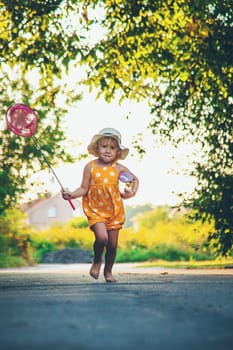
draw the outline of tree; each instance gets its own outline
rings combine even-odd
[[[64,19],[70,17],[72,11],[77,13],[76,17],[82,20],[83,18],[79,1],[66,1],[63,5],[61,0],[47,0],[43,1],[25,0],[6,1],[0,0],[0,103],[2,114],[1,127],[3,131],[0,137],[0,158],[1,162],[0,179],[0,214],[20,197],[30,186],[28,179],[33,171],[38,171],[47,165],[39,162],[40,154],[30,138],[16,137],[6,129],[4,116],[8,107],[16,102],[22,102],[29,105],[37,110],[39,118],[39,126],[36,136],[40,141],[41,149],[48,160],[56,164],[60,160],[67,161],[72,159],[60,145],[65,138],[62,126],[62,119],[66,112],[69,105],[80,99],[80,94],[68,87],[64,77],[69,68],[69,63],[81,55],[85,47],[81,45],[76,22],[75,25]]]
[[[0,225],[1,229],[0,234],[0,266],[3,267],[17,266],[34,263],[32,241],[31,243],[30,235],[33,230],[31,226],[27,223],[25,215],[20,211],[16,209],[13,206],[9,209],[4,211],[4,214],[0,215]]]
[[[182,140],[201,143],[202,149],[200,159],[194,167],[193,174],[198,178],[198,184],[193,198],[187,202],[198,210],[197,216],[205,220],[213,217],[215,221],[215,233],[209,236],[215,239],[220,252],[224,255],[232,249],[233,239],[233,141],[232,137],[233,127],[232,109],[233,105],[233,67],[232,63],[233,47],[232,41],[233,33],[233,9],[231,0],[199,0],[193,1],[175,0],[157,1],[141,0],[127,1],[110,0],[97,2],[105,5],[105,14],[100,20],[107,34],[90,49],[84,61],[89,67],[86,83],[99,89],[99,94],[103,94],[108,102],[120,93],[120,101],[127,98],[136,100],[147,99],[153,116],[149,126],[155,136],[159,134],[162,140],[170,140],[176,144]]]

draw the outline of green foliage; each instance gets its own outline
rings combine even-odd
[[[140,216],[138,217],[140,220],[140,228],[144,228],[149,229],[153,228],[156,224],[158,222],[163,222],[165,225],[168,221],[168,207],[160,207],[162,208],[157,208],[157,209],[144,214],[140,214]]]
[[[105,3],[105,12],[100,21],[105,30],[105,36],[98,42],[92,46],[84,58],[84,63],[89,66],[86,82],[88,86],[97,88],[107,101],[119,96],[120,102],[124,99],[147,100],[153,117],[149,125],[153,134],[164,141],[170,140],[176,144],[182,141],[201,144],[201,151],[192,172],[198,182],[194,197],[194,208],[200,211],[201,218],[212,217],[215,221],[215,233],[210,235],[218,245],[223,256],[231,249],[233,240],[232,216],[233,212],[231,201],[233,190],[231,178],[233,166],[233,142],[232,138],[233,126],[233,46],[232,42],[233,32],[233,9],[231,0],[201,1],[170,0],[162,1],[139,0],[135,1],[120,1],[110,0]],[[217,202],[213,198],[222,196],[223,187],[228,189],[228,198]]]
[[[208,239],[208,234],[213,228],[213,224],[202,223],[201,221],[193,222],[185,216],[180,214],[175,214],[170,218],[170,213],[171,209],[166,207],[160,207],[144,214],[138,214],[135,220],[139,228],[135,229],[132,227],[123,229],[120,233],[119,240],[119,247],[117,257],[117,262],[136,261],[141,261],[157,259],[161,259],[171,261],[176,260],[180,261],[199,260],[214,259],[216,255],[215,247],[209,244]],[[83,222],[83,218],[73,218],[66,225],[52,226],[45,230],[41,230],[31,235],[31,239],[33,242],[33,246],[39,248],[39,252],[37,255],[38,262],[43,253],[47,251],[61,249],[68,247],[72,247],[91,250],[93,249],[94,236],[88,227],[80,227],[76,224]]]
[[[88,226],[88,222],[86,218],[81,217],[77,217],[69,221],[71,227],[74,228],[87,228]]]
[[[129,227],[133,225],[133,221],[135,216],[140,213],[141,214],[143,214],[149,211],[153,210],[153,208],[151,204],[142,204],[144,205],[128,206],[126,204],[126,220],[125,227]]]
[[[42,257],[47,253],[55,250],[55,247],[53,243],[51,242],[46,241],[42,241],[38,242],[34,241],[33,244],[35,251],[34,256],[37,262],[40,262]]]
[[[126,262],[156,260],[177,261],[196,261],[211,260],[216,258],[217,254],[215,245],[209,244],[208,239],[209,232],[213,230],[213,223],[204,223],[190,220],[188,216],[176,213],[171,216],[171,209],[166,207],[161,207],[145,213],[144,215],[138,214],[135,219],[138,223],[136,231],[133,227],[123,229],[120,233],[119,240],[119,247],[117,257],[117,262]],[[83,218],[76,218],[72,219],[66,224],[53,225],[47,229],[39,230],[34,230],[26,224],[23,214],[15,209],[7,210],[4,216],[0,216],[0,225],[1,229],[0,238],[0,267],[21,266],[40,262],[43,255],[48,252],[69,247],[75,248],[93,250],[94,235],[86,225],[83,225]],[[229,254],[233,254],[232,248]]]
[[[161,244],[152,249],[144,248],[139,246],[135,246],[127,248],[123,250],[120,249],[118,252],[116,262],[135,262],[155,260],[172,261],[188,261],[193,260],[197,261],[209,260],[215,259],[213,256],[208,256],[205,254],[196,253],[191,250],[189,251],[176,246],[168,246],[165,244]]]
[[[66,243],[65,246],[65,247],[70,248],[80,248],[80,243],[75,240],[76,239],[72,239]]]
[[[26,266],[28,265],[26,261],[20,256],[13,256],[0,253],[0,268],[4,268],[17,267]]]
[[[55,250],[58,249],[63,249],[67,247],[81,247],[85,249],[92,249],[93,243],[93,235],[90,231],[86,223],[86,219],[76,217],[69,220],[66,224],[52,225],[46,229],[42,229],[36,232],[36,234],[32,232],[31,237],[32,242],[35,247],[39,247],[41,246],[47,248],[46,242],[47,242],[49,249]]]
[[[213,258],[219,255],[214,245],[209,242],[209,235],[212,231],[214,227],[213,222],[207,223],[203,223],[200,221],[194,221],[189,218],[188,215],[180,213],[165,207],[161,207],[142,215],[138,215],[136,219],[137,223],[137,229],[130,228],[125,230],[120,234],[119,247],[122,255],[132,252],[133,255],[143,254],[150,258],[151,254],[159,259],[174,259],[176,254],[176,259],[181,260],[198,259]]]
[[[52,78],[51,73],[61,78],[61,71],[62,65],[67,66],[70,60],[76,58],[81,52],[80,38],[77,29],[77,24],[64,20],[65,17],[69,18],[74,12],[80,13],[82,6],[80,6],[81,1],[65,1],[61,7],[61,0],[41,1],[31,1],[15,0],[13,1],[1,1],[1,9],[0,13],[1,19],[1,31],[2,61],[7,62],[8,65],[13,66],[18,63],[21,65],[22,69],[26,71],[31,68],[38,67],[42,74],[42,78]],[[81,17],[79,14],[76,18]]]
[[[31,235],[33,231],[31,227],[26,223],[26,219],[23,213],[17,209],[11,208],[12,209],[5,210],[4,214],[0,215],[0,263],[4,268],[12,262],[13,266],[22,265],[33,264],[34,262],[33,254],[34,252],[31,239]]]
[[[209,175],[201,178],[201,179],[205,184],[206,191],[202,194],[202,187],[199,188],[199,195],[197,199],[196,198],[192,199],[192,206],[198,210],[193,216],[195,219],[208,220],[213,216],[215,219],[215,229],[210,233],[210,238],[214,240],[214,245],[216,250],[223,255],[227,255],[232,252],[233,240],[233,175],[221,175],[214,173],[211,169],[205,171]]]
[[[1,149],[0,156],[1,165],[0,176],[0,213],[4,212],[13,202],[17,202],[23,194],[36,184],[29,183],[30,175],[34,172],[47,167],[31,138],[17,137],[6,129],[4,117],[8,107],[18,101],[29,105],[37,111],[39,122],[39,127],[35,136],[40,140],[41,149],[48,161],[57,164],[60,160],[67,161],[72,160],[62,146],[65,136],[62,123],[62,119],[67,112],[67,106],[80,99],[78,91],[67,86],[65,76],[68,71],[69,63],[80,55],[83,50],[77,28],[77,22],[62,19],[70,16],[72,11],[79,13],[80,2],[67,1],[61,6],[61,1],[57,0],[37,1],[28,1],[16,0],[14,1],[0,1],[0,105],[2,113],[0,124],[1,128],[0,145]]]

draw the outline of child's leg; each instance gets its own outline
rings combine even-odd
[[[108,233],[106,229],[106,227],[104,223],[95,223],[91,228],[95,235],[95,241],[93,246],[94,250],[94,260],[90,270],[90,274],[94,279],[98,279],[102,261],[102,256],[104,248],[107,245],[108,241]]]
[[[116,282],[116,279],[113,277],[112,272],[112,268],[115,261],[117,250],[118,241],[119,231],[118,229],[108,230],[108,242],[106,248],[105,261],[104,274],[106,282]]]

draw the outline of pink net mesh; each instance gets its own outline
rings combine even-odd
[[[12,106],[7,110],[6,118],[6,122],[9,129],[14,133],[19,136],[29,137],[35,134],[36,131],[38,126],[38,120],[35,111],[28,106],[23,104],[16,104]]]

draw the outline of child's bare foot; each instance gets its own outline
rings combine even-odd
[[[118,281],[113,277],[113,276],[111,272],[108,272],[104,271],[104,275],[106,282],[110,283],[114,283]]]
[[[93,263],[91,267],[90,272],[89,272],[91,277],[95,279],[98,279],[99,277],[100,270],[101,266],[101,262],[99,263]]]

